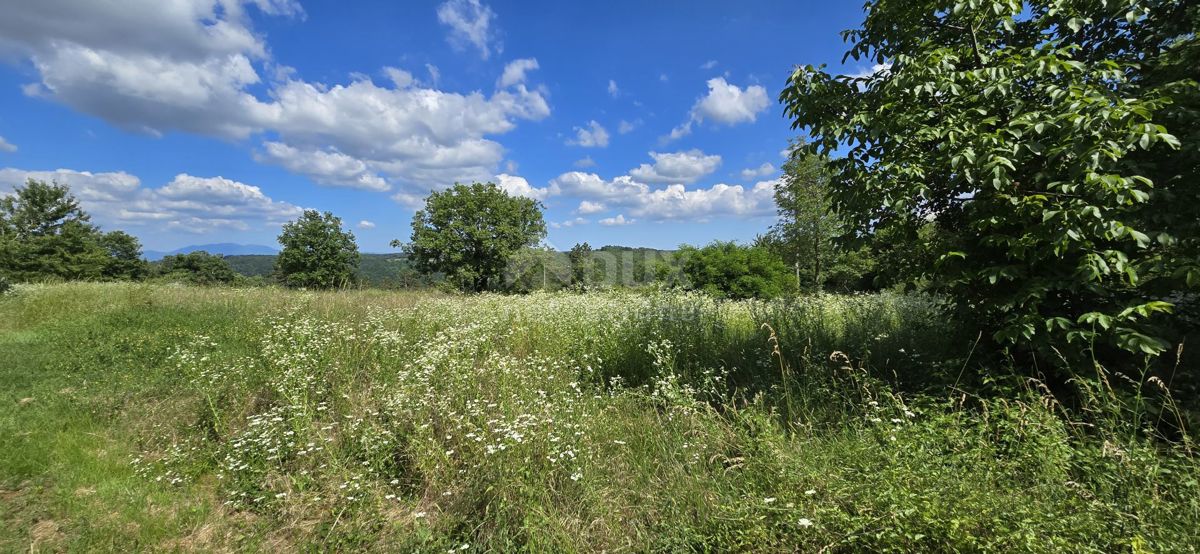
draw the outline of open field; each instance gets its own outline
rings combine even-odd
[[[1015,393],[991,398],[947,386],[973,380],[961,374],[974,338],[955,332],[928,298],[887,294],[722,304],[698,295],[569,294],[465,297],[376,291],[317,293],[126,284],[20,285],[0,303],[0,551],[272,551],[305,550],[617,552],[668,551],[1192,551],[1200,541],[1200,467],[1187,440],[1168,443],[1147,438],[1140,403],[1104,388],[1084,390],[1084,426],[1033,383],[1013,379]]]

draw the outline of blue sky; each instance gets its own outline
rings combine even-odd
[[[104,229],[124,229],[139,237],[147,249],[166,250],[193,243],[232,242],[274,245],[280,224],[307,208],[333,211],[356,233],[362,251],[386,252],[391,239],[407,240],[412,213],[429,191],[460,181],[487,180],[545,203],[550,244],[563,250],[580,241],[668,248],[720,239],[751,240],[775,219],[770,193],[792,130],[775,98],[794,64],[827,64],[838,69],[845,46],[838,33],[861,22],[858,2],[516,2],[479,0],[324,2],[297,0],[38,0],[0,0],[0,195],[30,177],[67,182]],[[869,70],[850,62],[846,74]]]

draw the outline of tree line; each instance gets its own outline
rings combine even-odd
[[[221,256],[201,251],[168,256],[153,265],[143,258],[142,247],[136,237],[119,230],[105,232],[95,225],[65,184],[49,183],[31,179],[0,201],[0,293],[14,282],[57,280],[83,280],[87,281],[155,279],[186,282],[199,285],[218,285],[245,282]],[[295,220],[284,225],[278,240],[283,248],[275,263],[275,273],[280,283],[291,287],[332,288],[353,285],[358,253],[353,234],[342,229],[341,220],[332,215],[309,210]]]
[[[595,250],[585,242],[562,254],[540,244],[545,237],[544,207],[536,200],[508,195],[492,183],[473,183],[431,193],[424,208],[414,214],[410,242],[392,241],[406,253],[406,262],[420,274],[410,281],[424,286],[435,282],[456,290],[522,292],[570,288],[579,291],[610,286],[663,286],[692,288],[725,298],[768,298],[801,291],[862,289],[864,273],[851,271],[852,279],[836,277],[848,273],[829,240],[821,237],[813,251],[824,260],[825,272],[811,276],[798,268],[807,259],[792,250],[807,247],[811,235],[799,222],[806,215],[781,207],[781,223],[751,246],[719,241],[701,248],[685,245],[671,253],[650,249],[608,246]],[[169,256],[154,264],[144,261],[139,240],[124,231],[104,232],[94,225],[66,184],[30,180],[0,204],[0,278],[6,281],[71,280],[169,280],[201,285],[255,284],[238,273],[223,257],[200,251]],[[357,286],[360,256],[354,236],[334,214],[309,210],[283,227],[278,238],[281,250],[271,263],[270,281],[296,288],[329,289]],[[776,194],[781,202],[824,187],[823,165],[806,159],[785,165],[786,178]],[[791,271],[785,260],[795,260],[796,272]],[[820,217],[830,218],[833,214],[821,211]]]

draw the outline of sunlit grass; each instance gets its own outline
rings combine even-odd
[[[1008,397],[979,398],[935,386],[958,370],[973,337],[960,336],[927,298],[896,295],[828,296],[764,303],[723,303],[690,294],[620,294],[450,297],[431,293],[356,292],[320,293],[111,284],[20,287],[0,301],[0,483],[0,550],[139,550],[642,551],[993,550],[1057,551],[1180,550],[1200,541],[1200,484],[1188,443],[1152,442],[1136,425],[1090,432],[1034,387],[1016,387]],[[1121,419],[1123,400],[1097,393],[1092,408]],[[777,331],[778,357],[762,323]]]

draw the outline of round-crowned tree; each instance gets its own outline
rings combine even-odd
[[[149,272],[149,265],[143,258],[141,245],[137,238],[122,231],[112,231],[102,235],[99,240],[101,245],[108,253],[109,257],[103,268],[103,276],[108,279],[139,280],[145,278]]]
[[[392,242],[392,246],[402,246],[417,268],[426,273],[443,273],[449,282],[461,290],[479,292],[499,283],[509,258],[521,248],[534,245],[545,236],[546,230],[540,203],[530,198],[511,196],[492,183],[476,183],[469,185],[457,184],[450,189],[431,193],[424,208],[413,215],[411,243],[403,244],[397,240]]]
[[[282,249],[276,260],[275,273],[286,286],[324,289],[344,287],[354,283],[359,262],[359,254],[354,236],[350,231],[342,229],[341,219],[328,212],[320,213],[314,210],[306,210],[297,220],[284,225],[278,239]]]

